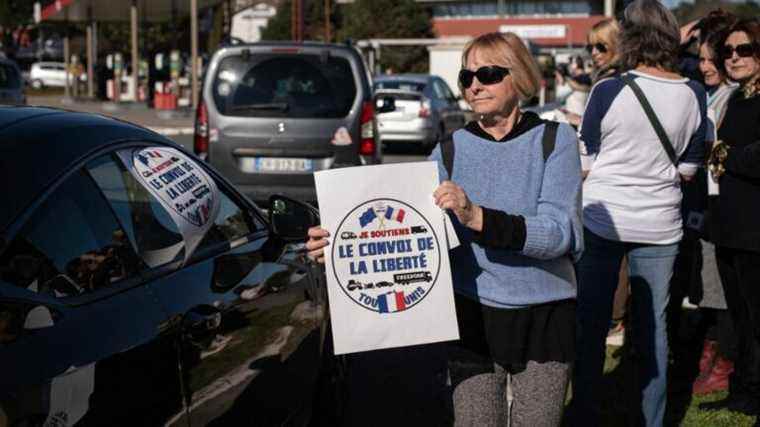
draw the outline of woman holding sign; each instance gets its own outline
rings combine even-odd
[[[449,347],[449,375],[453,392],[455,425],[559,425],[571,366],[574,356],[576,282],[573,266],[582,249],[582,227],[580,217],[581,176],[577,140],[570,126],[543,121],[536,114],[519,110],[519,101],[533,98],[540,86],[540,72],[529,51],[517,35],[492,33],[477,37],[465,47],[459,79],[460,89],[479,118],[453,134],[453,138],[437,147],[429,158],[439,163],[439,173],[444,179],[433,195],[438,206],[448,211],[462,244],[450,252],[461,340]],[[322,228],[312,228],[307,246],[312,258],[322,260],[329,233]],[[509,383],[513,398],[510,410],[506,397]]]

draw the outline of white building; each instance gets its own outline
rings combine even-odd
[[[234,14],[232,18],[231,37],[236,38],[248,43],[252,43],[261,40],[261,32],[268,22],[276,13],[275,7],[266,3],[259,3],[241,10]]]

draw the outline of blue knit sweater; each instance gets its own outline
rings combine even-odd
[[[580,257],[583,247],[581,213],[581,174],[578,144],[575,132],[567,125],[560,125],[554,149],[544,165],[541,139],[545,125],[541,124],[507,141],[501,142],[489,141],[462,129],[454,132],[455,156],[451,180],[463,188],[472,202],[485,207],[524,217],[526,234],[524,248],[519,251],[481,246],[473,241],[474,232],[460,224],[452,214],[452,219],[461,245],[450,252],[453,279],[456,292],[490,306],[502,308],[518,308],[576,297],[576,283],[573,262]],[[436,147],[429,159],[438,162],[441,180],[449,179],[441,158],[440,148]]]

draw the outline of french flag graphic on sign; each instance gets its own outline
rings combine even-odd
[[[405,215],[405,211],[401,208],[395,209],[389,206],[388,206],[385,211],[385,218],[391,220],[398,221],[396,222],[402,223]]]
[[[152,159],[161,158],[163,157],[159,151],[143,150],[144,151],[140,152],[137,156],[140,162],[142,163],[147,167],[149,167],[149,158],[154,158]]]
[[[391,313],[406,310],[406,305],[404,299],[404,293],[396,291],[380,295],[377,297],[378,307],[380,313]]]

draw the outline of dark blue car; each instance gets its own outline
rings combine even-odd
[[[29,107],[0,107],[0,368],[0,425],[5,426],[304,425],[316,414],[324,415],[331,407],[324,402],[331,390],[325,376],[330,374],[327,306],[323,274],[297,250],[309,226],[317,223],[316,211],[301,203],[274,197],[267,217],[208,166],[171,141],[139,126],[100,116]],[[156,195],[156,187],[176,184],[165,201]],[[175,163],[183,168],[166,174]]]

